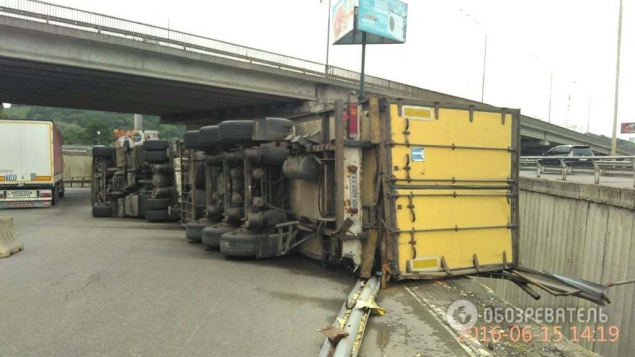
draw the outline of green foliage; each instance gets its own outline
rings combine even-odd
[[[134,123],[133,114],[129,114],[93,111],[59,108],[14,105],[4,113],[10,118],[19,119],[53,120],[61,133],[65,145],[94,145],[99,143],[103,145],[114,145],[113,131],[119,129],[134,129]],[[159,130],[160,139],[175,140],[182,137],[185,131],[185,127],[178,125],[160,125],[158,116],[143,116],[143,130]],[[0,107],[0,117],[2,117],[2,111]]]
[[[4,113],[3,112],[4,109],[0,102],[0,119],[7,119],[8,117],[8,115]]]

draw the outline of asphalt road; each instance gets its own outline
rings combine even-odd
[[[0,211],[0,215],[14,216],[17,236],[25,244],[25,250],[0,261],[0,356],[317,356],[325,339],[317,330],[333,322],[342,304],[357,280],[348,273],[327,268],[301,255],[257,261],[226,259],[219,253],[186,241],[181,227],[177,223],[154,224],[132,219],[96,219],[91,216],[88,190],[70,189],[64,199],[54,208]],[[380,292],[378,301],[388,309],[386,315],[371,318],[360,356],[451,355],[465,354],[456,339],[430,311],[401,285]]]

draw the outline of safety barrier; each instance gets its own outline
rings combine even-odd
[[[567,174],[575,173],[585,173],[594,174],[594,183],[599,185],[601,176],[616,176],[620,175],[627,176],[633,176],[633,187],[635,187],[635,156],[596,156],[592,157],[548,156],[526,156],[520,158],[520,170],[536,170],[536,178],[540,178],[542,173],[552,170],[561,173],[563,182],[567,180]],[[551,162],[557,161],[557,164],[545,164],[546,159]]]
[[[24,245],[19,242],[15,234],[13,219],[12,217],[0,217],[0,258],[4,258],[16,253],[24,249]]]

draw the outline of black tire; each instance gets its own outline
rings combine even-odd
[[[191,164],[190,173],[194,180],[193,184],[195,189],[205,190],[206,181],[206,155],[202,152],[196,152],[193,157],[195,161]]]
[[[170,141],[166,140],[151,140],[147,141],[144,141],[143,145],[143,149],[147,151],[154,151],[167,150],[170,146]]]
[[[186,131],[184,135],[183,141],[185,148],[190,149],[198,149],[200,145],[199,132],[199,130],[193,130],[189,131]]]
[[[201,243],[202,239],[202,230],[209,225],[208,221],[204,219],[201,220],[187,223],[186,226],[186,239],[197,243]]]
[[[218,125],[219,131],[219,138],[221,143],[248,143],[252,142],[253,120],[231,120],[222,122]]]
[[[167,153],[167,151],[163,150],[159,151],[144,151],[143,154],[144,161],[152,163],[161,163],[168,162],[169,160]]]
[[[199,130],[199,147],[204,150],[212,150],[218,148],[220,141],[220,128],[216,125],[209,126],[203,127]]]
[[[170,220],[170,216],[167,209],[163,210],[148,210],[146,206],[145,217],[148,222],[161,222],[168,221]]]
[[[94,205],[92,208],[92,213],[93,217],[112,217],[112,206],[110,205]]]
[[[255,141],[284,141],[289,135],[293,134],[293,123],[291,120],[282,118],[266,118],[262,119],[254,120],[253,134],[252,139]]]
[[[152,183],[155,188],[162,188],[171,186],[172,182],[172,180],[170,176],[163,174],[161,174],[155,173],[152,178]]]
[[[208,247],[215,248],[220,248],[220,239],[223,234],[236,230],[238,228],[230,226],[226,224],[218,224],[216,225],[208,226],[203,229],[201,233],[202,240],[202,244]]]
[[[235,231],[223,234],[220,239],[220,250],[222,254],[231,257],[244,257],[255,258],[258,253],[259,245],[261,240],[268,236],[265,234],[258,234],[244,229],[240,229]]]
[[[145,201],[145,210],[150,210],[148,211],[157,210],[167,210],[168,207],[172,205],[174,201],[173,200],[169,198],[165,198],[159,199],[150,198],[146,200]]]
[[[94,146],[92,149],[92,156],[94,157],[109,158],[113,158],[115,153],[115,148],[111,147],[101,146]]]

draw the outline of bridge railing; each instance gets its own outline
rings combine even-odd
[[[143,42],[240,61],[247,62],[258,65],[311,75],[332,80],[353,83],[359,83],[360,73],[340,68],[302,59],[238,45],[214,39],[124,19],[35,0],[0,0],[0,16],[12,17],[64,27]],[[399,93],[406,97],[420,97],[430,92],[427,90],[367,75],[365,81],[368,87],[388,90]]]
[[[594,183],[599,185],[601,176],[633,176],[633,187],[635,187],[635,156],[535,156],[524,156],[520,158],[520,170],[535,170],[537,178],[541,178],[541,174],[551,171],[555,171],[561,174],[562,180],[567,180],[567,174],[576,173],[588,173],[594,175]]]

